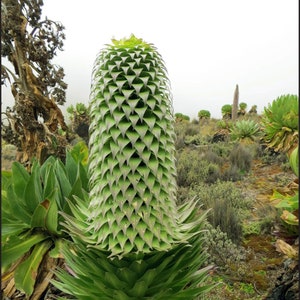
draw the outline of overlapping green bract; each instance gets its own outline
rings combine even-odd
[[[174,132],[172,123],[171,98],[165,67],[162,58],[153,46],[133,37],[127,42],[117,43],[107,46],[97,57],[94,70],[91,96],[90,151],[90,162],[89,166],[90,182],[90,219],[92,223],[90,229],[96,233],[98,246],[113,253],[147,252],[153,249],[167,249],[177,236],[176,229],[176,209],[175,205],[176,187],[176,175],[174,155]]]
[[[83,198],[76,197],[74,203],[69,203],[73,217],[64,214],[66,231],[71,235],[74,243],[64,247],[63,252],[69,272],[62,270],[55,273],[60,281],[53,281],[57,287],[79,299],[194,299],[210,288],[203,283],[208,273],[208,268],[202,268],[206,257],[202,247],[202,230],[205,215],[197,214],[196,203],[192,201],[180,207],[176,207],[176,177],[173,121],[169,88],[165,69],[161,58],[153,46],[133,36],[128,40],[116,41],[101,52],[96,61],[93,77],[90,112],[91,116],[89,169],[90,181],[90,194],[85,193]]]
[[[291,95],[283,95],[279,97],[266,107],[265,106],[262,121],[264,128],[265,135],[264,140],[267,144],[267,146],[275,149],[275,151],[280,151],[287,152],[291,151],[295,148],[298,143],[299,119],[299,103],[297,95]]]
[[[85,242],[80,239],[81,234],[84,224],[75,225],[76,219],[71,218],[68,223],[68,227],[72,230],[71,234],[76,244],[64,245],[63,253],[68,266],[68,271],[62,270],[55,273],[60,281],[53,281],[56,287],[65,292],[74,296],[78,299],[108,299],[120,300],[133,299],[195,299],[213,287],[205,284],[210,267],[202,268],[207,256],[203,249],[203,237],[201,233],[203,229],[205,214],[199,215],[195,207],[196,203],[190,202],[178,208],[179,220],[179,230],[185,232],[186,242],[176,243],[167,251],[160,251],[154,250],[147,253],[132,254],[128,253],[120,258],[110,257],[110,253],[93,247],[87,250]],[[77,198],[77,207],[81,207],[80,211],[84,211],[85,203],[82,199]],[[77,233],[73,231],[77,227]]]

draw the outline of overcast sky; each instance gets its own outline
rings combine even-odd
[[[131,33],[147,42],[154,44],[166,63],[172,90],[174,111],[184,113],[195,119],[199,110],[204,109],[209,110],[213,117],[220,118],[222,105],[232,103],[235,87],[238,83],[240,95],[239,101],[247,103],[249,109],[256,104],[259,112],[276,98],[284,94],[298,94],[299,71],[298,67],[299,53],[298,27],[299,23],[298,0],[180,0],[84,0],[44,0],[43,12],[49,19],[61,22],[65,27],[66,38],[63,52],[59,52],[55,61],[64,68],[66,75],[65,80],[68,84],[66,107],[77,102],[88,103],[92,69],[97,53],[114,38],[129,37]]]

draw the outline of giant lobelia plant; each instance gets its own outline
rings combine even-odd
[[[69,237],[67,233],[62,231],[61,221],[63,217],[58,213],[62,211],[70,213],[70,209],[66,200],[67,197],[71,204],[75,195],[82,197],[88,190],[87,168],[85,159],[88,149],[82,142],[67,151],[65,164],[51,155],[42,165],[35,161],[29,173],[24,166],[17,162],[12,163],[12,171],[2,171],[1,178],[1,263],[2,279],[1,290],[5,298],[15,298],[18,291],[24,293],[26,298],[32,300],[41,299],[41,296],[48,287],[50,279],[53,275],[53,271],[62,261],[60,253],[60,247]]]
[[[299,139],[299,101],[297,95],[293,95],[287,94],[288,95],[283,95],[272,101],[273,102],[266,107],[265,106],[262,118],[262,124],[264,133],[263,140],[266,144],[268,148],[272,148],[276,151],[291,154],[293,150],[297,147]]]
[[[173,119],[169,83],[164,62],[154,46],[132,35],[129,39],[116,40],[101,51],[96,60],[93,75],[90,110],[89,172],[90,190],[89,196],[84,199],[77,198],[77,205],[71,206],[75,217],[66,216],[66,229],[73,237],[74,242],[63,250],[69,272],[61,270],[57,273],[59,280],[53,283],[62,290],[80,299],[193,299],[210,288],[202,283],[207,276],[209,268],[201,268],[206,258],[202,244],[202,228],[204,216],[198,214],[193,201],[181,207],[176,207],[176,176]]]

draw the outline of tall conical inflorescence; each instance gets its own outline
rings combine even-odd
[[[194,201],[188,201],[183,206],[176,207],[176,179],[173,119],[171,108],[171,98],[167,76],[163,61],[153,46],[132,36],[127,40],[116,41],[101,51],[96,61],[93,76],[90,112],[90,148],[89,161],[90,193],[83,193],[83,198],[74,197],[74,202],[68,201],[74,217],[65,215],[65,227],[73,241],[63,246],[62,252],[68,267],[72,274],[62,269],[55,273],[60,281],[53,282],[59,289],[80,299],[194,299],[209,290],[211,286],[204,285],[210,267],[202,268],[206,258],[203,248],[203,240],[202,231],[205,214],[199,215]]]
[[[110,251],[112,255],[139,252],[147,253],[152,250],[166,250],[178,239],[176,199],[176,177],[173,121],[171,97],[165,65],[160,55],[153,46],[131,35],[131,39],[116,41],[101,51],[96,60],[93,74],[90,109],[91,113],[90,136],[89,146],[90,150],[89,164],[90,184],[90,229],[95,237],[97,246],[101,249]]]

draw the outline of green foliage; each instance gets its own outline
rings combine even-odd
[[[36,280],[40,275],[39,268],[46,254],[59,252],[58,246],[60,242],[69,236],[62,229],[61,223],[64,219],[58,212],[65,211],[71,211],[65,198],[74,199],[74,195],[82,195],[82,189],[87,190],[87,170],[78,159],[73,158],[72,149],[67,155],[65,164],[53,157],[48,158],[42,166],[36,162],[33,163],[30,173],[19,163],[14,162],[11,171],[2,171],[2,271],[4,275],[13,272],[16,288],[24,292],[28,297],[33,293]]]
[[[87,166],[88,161],[88,157],[89,153],[88,152],[88,147],[82,140],[75,145],[73,146],[71,151],[70,152],[71,155],[76,162],[80,162],[83,166]]]
[[[299,162],[298,145],[292,152],[290,155],[289,160],[290,165],[294,173],[298,178],[299,176]]]
[[[219,143],[214,143],[210,146],[210,150],[218,156],[222,158],[224,159],[222,160],[228,160],[228,158],[230,154],[232,151],[234,145],[233,143],[223,142],[217,142]]]
[[[209,288],[203,285],[209,268],[201,269],[206,257],[202,247],[202,228],[204,215],[197,215],[196,204],[193,200],[181,207],[176,207],[176,175],[173,118],[169,85],[165,66],[161,57],[153,45],[131,36],[129,40],[114,41],[99,53],[94,66],[91,95],[90,116],[91,120],[90,129],[89,183],[90,189],[89,193],[75,199],[76,203],[70,206],[73,215],[63,214],[66,220],[64,226],[71,235],[74,243],[64,247],[64,255],[68,266],[76,276],[62,270],[57,273],[60,282],[54,282],[62,290],[80,299],[193,299]]]
[[[279,97],[266,107],[264,109],[262,120],[262,124],[264,128],[264,134],[263,139],[266,143],[268,147],[273,148],[277,151],[288,152],[293,149],[294,149],[298,142],[299,118],[298,113],[299,109],[298,96],[296,95],[284,95]]]
[[[201,183],[196,186],[190,191],[189,196],[199,198],[200,202],[203,206],[204,209],[211,209],[208,215],[208,220],[215,228],[219,227],[222,231],[226,233],[230,239],[236,243],[240,242],[242,238],[242,223],[246,212],[251,206],[252,201],[243,194],[241,190],[236,188],[233,182],[227,182],[217,181],[216,183],[209,185]]]
[[[236,181],[241,179],[243,175],[247,173],[251,170],[252,162],[254,155],[253,151],[250,146],[252,145],[236,144],[233,148],[229,156],[229,160],[230,164],[229,168],[224,172],[224,178],[225,180],[229,180]]]
[[[217,126],[221,129],[230,129],[232,127],[232,123],[233,122],[224,120],[220,120],[217,122]]]
[[[258,124],[253,120],[240,120],[235,122],[230,130],[231,139],[240,141],[244,140],[248,140],[253,141],[256,139],[254,138],[258,136],[260,129],[259,124]]]
[[[187,148],[177,154],[177,184],[180,186],[191,187],[198,184],[202,182],[211,183],[215,182],[219,178],[221,177],[220,173],[220,169],[218,165],[210,162],[205,159],[203,155],[200,150],[194,149],[189,149]]]
[[[257,105],[253,105],[249,111],[248,114],[255,115],[257,114]]]
[[[247,104],[243,102],[242,101],[239,105],[239,109],[242,111],[246,110],[247,106]]]
[[[213,199],[211,205],[212,210],[210,212],[208,216],[208,220],[215,228],[219,227],[222,231],[227,233],[230,239],[237,244],[241,241],[242,237],[242,224],[241,219],[236,210],[226,199]]]
[[[232,105],[230,104],[226,104],[222,106],[221,111],[223,119],[229,119],[231,118],[232,110]]]
[[[298,217],[299,209],[299,203],[298,190],[293,191],[291,195],[287,194],[282,194],[277,191],[274,191],[271,200],[275,201],[278,203],[274,206],[282,211],[281,218],[285,224],[287,224],[290,231],[297,233],[299,226],[299,215]],[[298,145],[290,155],[289,160],[292,169],[298,178]]]
[[[69,267],[76,275],[75,277],[62,270],[56,273],[60,281],[53,282],[56,286],[66,293],[74,295],[78,299],[86,299],[84,295],[88,295],[88,299],[114,299],[118,300],[129,299],[192,299],[210,289],[204,285],[209,267],[203,268],[199,270],[199,264],[195,265],[195,260],[203,266],[206,256],[201,249],[203,249],[203,240],[198,238],[195,231],[187,243],[179,243],[175,245],[167,251],[152,251],[148,253],[132,254],[128,254],[120,258],[110,258],[108,253],[92,247],[86,252],[86,245],[76,238],[77,244],[75,248],[71,245],[65,246],[63,252]],[[185,220],[189,230],[196,229],[190,222],[195,222],[196,218],[194,206],[186,205],[180,209],[184,215],[190,214],[193,209],[193,217]],[[200,223],[203,223],[203,215],[201,219]],[[197,229],[202,231],[201,226]]]
[[[256,210],[256,219],[244,218],[243,225],[243,236],[246,237],[252,235],[256,235],[260,236],[264,234],[271,234],[274,229],[274,224],[278,222],[279,218],[278,213],[274,207],[270,205],[265,205]]]
[[[198,118],[201,119],[209,119],[211,116],[210,112],[207,110],[200,110],[198,113]]]
[[[71,106],[67,107],[67,113],[71,116],[69,116],[71,120],[75,120],[73,119],[77,117],[75,116],[79,116],[82,115],[87,114],[88,110],[88,109],[84,103],[79,103],[81,102],[77,103],[76,104],[74,108],[74,105],[69,105]]]
[[[190,121],[190,117],[181,113],[175,113],[175,121],[178,122],[188,122]]]
[[[205,234],[204,244],[206,245],[209,256],[207,262],[217,267],[217,269],[224,273],[228,276],[234,278],[240,277],[241,280],[247,272],[246,260],[247,258],[247,251],[241,246],[236,245],[228,236],[227,234],[218,227],[214,228],[209,222],[206,226],[207,230]]]
[[[243,102],[242,101],[239,105],[239,108],[237,113],[238,115],[238,117],[244,116],[246,114],[247,104]]]

